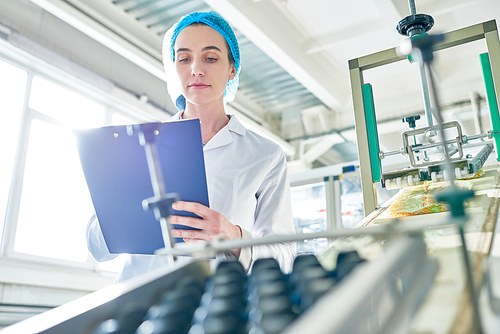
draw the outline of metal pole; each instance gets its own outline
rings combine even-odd
[[[436,108],[436,113],[435,115],[438,122],[438,127],[442,145],[444,150],[445,162],[445,167],[451,177],[453,177],[453,168],[451,164],[451,160],[449,154],[444,133],[444,129],[443,124],[444,122],[441,116],[439,101],[439,99],[437,95],[437,91],[435,85],[434,80],[432,75],[429,76],[430,79],[431,87],[434,99],[434,104]],[[425,63],[422,59],[421,66],[422,67],[428,66],[426,67],[430,70],[430,63]],[[451,182],[451,188],[455,188],[454,182]]]
[[[427,80],[427,75],[425,67],[419,66],[420,73],[424,103],[424,108],[426,116],[428,127],[433,126],[432,110],[430,102],[428,85]],[[410,14],[414,17],[416,14],[416,8],[414,0],[409,0]],[[409,37],[411,38],[416,35],[418,35],[424,32],[420,29],[409,30]]]
[[[426,67],[420,66],[420,73],[424,103],[424,108],[428,127],[434,126],[433,125],[432,111],[431,107],[429,95],[429,90],[427,80],[427,76],[425,68]]]
[[[416,8],[414,0],[409,0],[410,14],[412,15],[416,15]]]
[[[144,146],[147,163],[154,195],[158,199],[167,194],[166,193],[163,176],[161,172],[161,166],[159,160],[156,158],[159,156],[157,148],[154,142],[146,142]],[[165,217],[161,215],[159,207],[155,207],[155,216],[160,217],[159,221],[160,225],[165,248],[170,249],[175,245],[175,241],[171,234],[171,226],[169,222],[169,217]],[[175,260],[174,256],[170,255],[166,257],[169,264],[173,264]]]
[[[351,60],[349,63],[354,112],[359,160],[360,164],[360,173],[363,199],[364,211],[365,216],[367,216],[376,209],[378,204],[376,190],[373,183],[371,162],[369,157],[368,138],[362,88],[363,84],[363,75],[358,60]]]
[[[291,235],[274,235],[260,238],[250,239],[221,240],[215,239],[206,243],[181,244],[169,250],[163,249],[157,250],[156,254],[161,255],[169,254],[180,255],[189,255],[198,254],[204,256],[212,257],[212,252],[224,252],[236,248],[240,248],[288,242],[300,241],[323,238],[331,239],[363,235],[382,235],[382,236],[420,233],[430,228],[441,227],[446,224],[446,220],[424,221],[416,221],[406,224],[402,224],[395,218],[393,224],[370,226],[359,228],[348,228],[312,233],[299,233]],[[453,221],[449,221],[450,225],[458,221],[463,222],[458,218]]]
[[[177,200],[177,194],[167,194],[162,171],[156,139],[156,136],[160,133],[161,123],[153,123],[149,124],[141,124],[127,127],[127,133],[130,135],[137,134],[140,145],[144,147],[147,164],[154,196],[143,201],[143,208],[146,210],[154,210],[155,217],[159,222],[165,249],[173,249],[175,244],[175,240],[171,234],[171,227],[169,221],[171,204]],[[167,262],[172,265],[177,258],[173,255],[167,255]]]
[[[467,251],[464,232],[464,228],[462,223],[458,223],[457,226],[462,242],[462,248],[466,270],[468,284],[470,292],[470,297],[472,302],[474,315],[474,333],[483,333],[482,328],[481,320],[479,312],[479,308],[477,294],[474,284],[472,272],[472,268]],[[439,131],[442,142],[445,143],[443,124],[443,120],[441,116],[438,97],[436,87],[431,74],[430,76],[430,82],[436,108],[436,118],[438,122]],[[447,144],[443,145],[445,156],[445,166],[453,180],[454,176],[450,158],[448,154]],[[451,182],[451,189],[456,188],[453,181]],[[430,62],[424,62],[429,68],[430,66]],[[422,67],[425,64],[422,61]]]

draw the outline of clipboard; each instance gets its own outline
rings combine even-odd
[[[144,147],[140,145],[137,131],[130,136],[127,132],[127,126],[111,126],[99,128],[75,131],[78,150],[82,167],[99,223],[109,251],[113,254],[125,253],[134,254],[153,254],[156,250],[164,247],[160,224],[155,218],[153,211],[143,211],[142,201],[154,195],[149,174]],[[200,123],[199,119],[193,119],[161,123],[162,128],[155,138],[166,190],[167,193],[177,193],[180,200],[196,202],[209,206],[207,186]],[[171,214],[198,217],[189,212],[173,210]],[[174,225],[173,228],[191,229],[181,225]],[[183,242],[181,238],[176,238],[176,242]]]

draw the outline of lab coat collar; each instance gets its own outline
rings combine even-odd
[[[227,125],[222,128],[205,146],[204,151],[216,148],[230,144],[234,139],[234,135],[238,135],[242,136],[245,135],[246,130],[243,126],[237,119],[235,115],[228,115],[230,119]]]
[[[228,115],[230,118],[228,124],[221,129],[204,147],[204,150],[208,150],[227,145],[234,140],[233,135],[239,135],[244,136],[247,130],[245,128],[238,120],[235,115]],[[183,111],[180,111],[170,118],[170,120],[178,120],[182,119],[182,115]]]

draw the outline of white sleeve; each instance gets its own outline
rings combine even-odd
[[[97,218],[95,212],[90,219],[87,228],[87,244],[89,251],[96,261],[107,261],[115,258],[119,255],[109,253],[104,237]]]
[[[262,183],[256,195],[257,199],[254,228],[251,235],[256,238],[274,235],[291,235],[295,234],[292,211],[290,187],[287,172],[286,158],[282,150],[278,150],[277,154],[275,158],[268,174]],[[278,262],[283,272],[288,273],[292,271],[293,262],[296,255],[296,251],[295,242],[287,242],[283,243],[273,244],[252,247],[252,262],[259,258],[274,257]]]
[[[242,264],[245,270],[248,271],[252,262],[252,247],[244,247],[240,249],[240,254],[238,259]],[[252,234],[248,231],[240,227],[242,234],[242,239],[252,239]]]

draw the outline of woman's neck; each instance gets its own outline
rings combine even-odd
[[[203,143],[207,143],[210,139],[228,123],[229,119],[225,112],[224,107],[211,108],[205,105],[203,106],[197,106],[188,104],[182,116],[183,119],[187,119],[196,118],[200,119],[200,122],[202,138]]]

